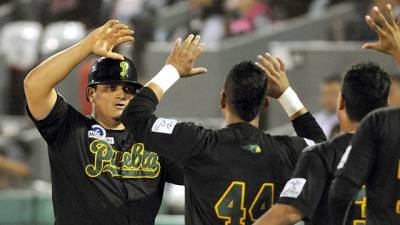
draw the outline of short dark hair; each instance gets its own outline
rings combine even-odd
[[[256,66],[253,62],[249,61],[244,61],[240,63],[235,65],[230,71],[226,79],[224,88],[227,101],[230,105],[235,114],[244,120],[248,122],[252,120],[259,114],[264,100],[265,100],[267,89],[267,81],[266,76],[262,70]]]
[[[343,76],[342,87],[342,97],[344,98],[346,106],[346,111],[350,119],[354,121],[361,121],[363,117],[373,110],[378,108],[387,106],[387,101],[391,84],[390,76],[376,64],[371,62],[361,63],[353,65]]]

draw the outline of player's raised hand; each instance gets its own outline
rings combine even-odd
[[[182,44],[181,39],[177,39],[174,47],[166,61],[166,65],[170,64],[175,67],[181,77],[188,77],[208,72],[207,69],[203,67],[193,67],[196,62],[203,52],[205,48],[204,43],[200,43],[200,36],[197,35],[196,37],[191,33]]]
[[[396,23],[392,10],[392,6],[388,3],[386,7],[387,13],[387,18],[384,16],[377,6],[374,6],[372,11],[376,16],[374,20],[372,16],[367,15],[365,19],[368,24],[373,31],[376,32],[379,38],[378,42],[372,43],[367,43],[363,45],[363,49],[372,49],[378,51],[400,58],[400,31],[399,24]],[[379,25],[377,20],[381,21],[381,26]]]
[[[134,32],[128,26],[121,23],[117,20],[110,20],[102,26],[90,33],[86,39],[91,47],[91,51],[97,55],[115,59],[119,59],[123,60],[124,59],[123,55],[113,52],[113,49],[117,46],[123,43],[129,42],[134,40],[133,35]]]
[[[274,98],[279,98],[285,90],[289,87],[289,82],[285,70],[285,66],[281,59],[273,57],[268,52],[263,55],[257,55],[258,62],[255,63],[258,67],[264,71],[268,79],[268,91],[267,95]]]

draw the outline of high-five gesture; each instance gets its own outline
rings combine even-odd
[[[287,77],[284,64],[282,60],[277,57],[272,57],[269,53],[265,53],[265,54],[257,56],[258,62],[254,63],[264,72],[267,77],[268,86],[267,87],[267,95],[278,100],[282,106],[285,111],[292,120],[297,118],[302,115],[308,111],[304,106],[294,91],[290,86],[289,81]]]
[[[134,40],[133,35],[133,30],[131,30],[125,25],[121,23],[117,20],[110,20],[102,26],[93,31],[87,38],[87,40],[90,44],[92,52],[97,55],[115,59],[119,59],[123,60],[125,58],[121,54],[113,52],[113,49],[117,46],[123,43],[132,41]]]
[[[285,66],[281,59],[273,57],[268,53],[263,54],[265,55],[259,55],[257,56],[258,62],[255,62],[257,66],[264,71],[268,78],[268,91],[267,95],[274,98],[279,98],[285,90],[289,87],[289,83],[285,70]]]
[[[398,63],[400,63],[400,30],[399,26],[396,22],[392,11],[392,7],[389,3],[386,7],[388,17],[386,18],[376,5],[373,9],[373,12],[377,19],[375,19],[374,19],[369,15],[366,16],[366,21],[372,30],[376,32],[379,38],[378,42],[374,43],[367,43],[363,45],[363,49],[371,49],[385,53],[391,55],[395,58]],[[376,20],[378,19],[380,20],[381,26],[377,24]]]
[[[117,20],[111,20],[106,23],[89,34],[85,39],[66,49],[57,53],[50,57],[35,68],[29,73],[24,82],[24,87],[28,105],[31,113],[38,120],[45,118],[54,106],[57,98],[57,94],[54,88],[60,81],[64,80],[69,73],[88,56],[93,53],[97,55],[115,59],[124,59],[124,57],[120,54],[113,52],[114,48],[120,44],[134,40],[133,39],[133,31],[129,29],[126,25],[122,24]]]
[[[192,68],[205,49],[205,45],[202,43],[200,43],[200,36],[197,35],[196,37],[192,34],[191,33],[182,44],[180,39],[176,40],[174,48],[171,52],[165,64],[170,64],[175,67],[178,72],[180,77],[188,77],[208,72],[206,68],[202,67]]]

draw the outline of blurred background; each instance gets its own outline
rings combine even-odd
[[[92,30],[111,18],[116,18],[132,26],[135,31],[135,43],[121,46],[119,51],[133,59],[138,68],[140,82],[146,82],[161,69],[175,39],[191,33],[200,34],[207,48],[198,65],[207,67],[209,72],[204,76],[181,80],[166,96],[156,112],[164,117],[171,117],[183,121],[194,121],[210,128],[219,128],[223,126],[223,120],[219,108],[219,97],[225,76],[233,65],[243,60],[255,60],[257,55],[267,51],[284,59],[291,84],[309,110],[313,112],[327,136],[331,137],[338,133],[338,123],[335,113],[336,98],[340,90],[340,76],[351,64],[363,61],[373,61],[378,63],[392,75],[391,106],[400,106],[400,82],[398,68],[390,57],[360,49],[363,42],[377,39],[363,20],[372,5],[393,4],[396,16],[400,16],[400,0],[179,0],[0,0],[0,194],[0,225],[49,225],[54,223],[51,199],[50,173],[46,145],[26,115],[22,82],[27,73],[41,61],[56,52],[70,46],[83,38]],[[58,91],[76,108],[89,115],[90,109],[85,97],[86,78],[94,56],[81,63],[64,82],[58,86]],[[157,222],[158,225],[183,225],[184,187],[168,185]],[[262,129],[275,134],[294,134],[286,115],[279,105],[273,102],[262,118]]]

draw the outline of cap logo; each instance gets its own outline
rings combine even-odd
[[[127,62],[123,61],[120,63],[121,70],[122,69],[120,73],[120,75],[122,79],[126,79],[127,71],[129,67],[129,64]]]

